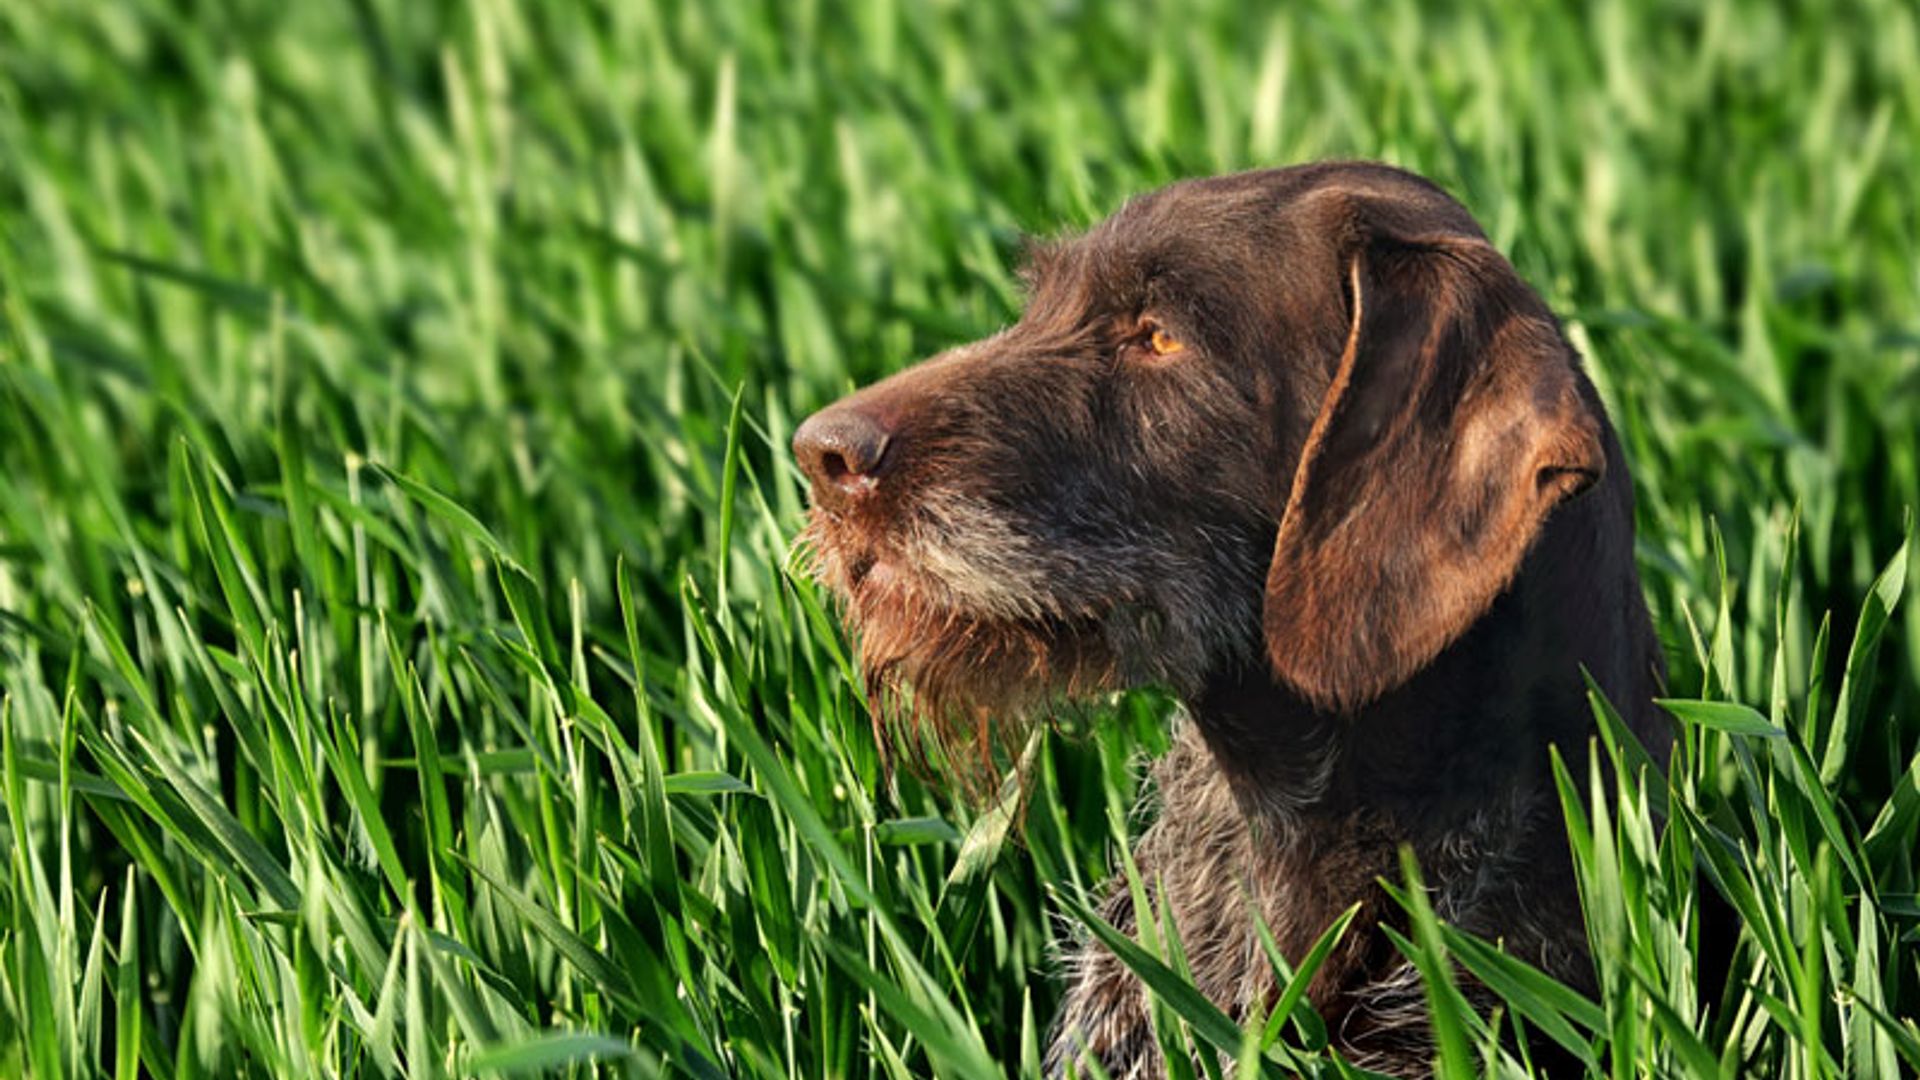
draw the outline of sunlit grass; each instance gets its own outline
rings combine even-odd
[[[1351,154],[1422,170],[1457,193],[1570,326],[1620,426],[1640,492],[1641,554],[1685,738],[1670,783],[1628,769],[1560,777],[1603,991],[1588,1001],[1441,923],[1411,889],[1404,944],[1436,976],[1460,966],[1507,1002],[1478,1017],[1443,977],[1430,987],[1447,1074],[1520,1073],[1516,1025],[1610,1075],[1892,1076],[1920,1072],[1920,604],[1904,602],[1920,488],[1919,18],[1910,6],[1499,2],[1445,18],[1416,7],[928,3],[431,4],[427,3],[0,3],[0,1076],[460,1075],[475,1072],[875,1076],[1034,1074],[1060,987],[1049,949],[1086,916],[1082,894],[1120,867],[1143,755],[1165,747],[1166,702],[1137,693],[1034,743],[1030,798],[969,811],[911,775],[889,791],[826,599],[788,566],[804,495],[783,449],[796,419],[851,386],[1012,318],[1020,237],[1089,224],[1132,193],[1182,175]],[[1161,991],[1161,1044],[1271,1075],[1335,1075],[1323,1025],[1293,995],[1244,1030],[1183,986],[1177,936],[1160,927],[1129,956]],[[1743,924],[1730,985],[1701,989],[1700,891],[1724,895]],[[1277,957],[1282,986],[1304,987],[1316,960]],[[1614,761],[1636,760],[1602,721]]]

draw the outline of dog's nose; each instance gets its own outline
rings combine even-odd
[[[798,463],[813,485],[816,500],[833,509],[872,491],[891,439],[890,433],[876,418],[857,408],[841,405],[827,408],[805,420],[795,434],[792,448]]]

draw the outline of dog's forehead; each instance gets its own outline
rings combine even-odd
[[[1187,310],[1233,308],[1266,309],[1278,269],[1288,262],[1297,228],[1285,211],[1292,195],[1275,174],[1241,174],[1233,176],[1184,181],[1135,197],[1083,234],[1036,247],[1030,254],[1026,275],[1033,304],[1028,313],[1050,321],[1071,312],[1092,315],[1166,305]]]
[[[1130,198],[1101,225],[1099,232],[1122,236],[1172,227],[1203,229],[1223,220],[1229,221],[1269,213],[1288,191],[1273,173],[1251,173],[1183,180]]]
[[[1250,175],[1180,182],[1131,199],[1088,234],[1085,240],[1111,260],[1122,261],[1152,270],[1191,261],[1197,256],[1223,256],[1253,246],[1274,224],[1283,196],[1269,180]]]
[[[1478,236],[1482,233],[1465,208],[1430,180],[1400,169],[1371,162],[1333,162],[1183,180],[1132,198],[1087,237],[1140,259],[1179,249],[1197,240],[1212,249],[1232,250],[1256,245],[1294,242],[1310,233],[1330,231],[1348,223],[1361,203],[1384,221],[1410,232],[1433,231]]]
[[[1311,312],[1336,301],[1337,250],[1353,234],[1362,205],[1369,220],[1398,232],[1482,235],[1469,214],[1443,190],[1420,176],[1374,162],[1337,162],[1182,180],[1134,197],[1083,234],[1033,245],[1022,273],[1029,286],[1029,320],[1042,324],[1071,324],[1168,300],[1178,306],[1203,306],[1212,316],[1233,310]]]
[[[1134,197],[1110,216],[1081,234],[1030,245],[1023,272],[1034,300],[1046,307],[1123,305],[1135,302],[1155,280],[1238,274],[1273,242],[1272,229],[1260,227],[1263,220],[1273,218],[1275,194],[1265,185],[1230,177],[1186,181]]]

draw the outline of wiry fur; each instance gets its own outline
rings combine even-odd
[[[817,499],[804,541],[845,613],[883,732],[973,784],[993,766],[996,737],[1067,702],[1150,682],[1176,691],[1191,717],[1151,774],[1155,812],[1134,850],[1153,903],[1174,921],[1198,987],[1231,1016],[1263,1015],[1279,988],[1253,928],[1256,913],[1295,962],[1349,905],[1361,912],[1307,989],[1339,1049],[1356,1063],[1395,1075],[1424,1075],[1432,1051],[1419,975],[1378,929],[1406,921],[1383,888],[1410,847],[1442,916],[1579,987],[1593,979],[1547,756],[1552,745],[1581,773],[1593,724],[1584,697],[1584,668],[1661,760],[1670,736],[1650,704],[1662,671],[1632,561],[1632,494],[1618,445],[1593,390],[1551,316],[1451,198],[1417,177],[1380,166],[1339,163],[1186,182],[1135,200],[1085,236],[1038,245],[1029,260],[1030,304],[1018,324],[865,389],[807,421],[794,442]],[[1108,951],[1082,942],[1062,962],[1069,986],[1048,1056],[1050,1072],[1089,1056],[1117,1078],[1164,1075],[1143,985]],[[1116,883],[1100,905],[1106,920],[1131,934],[1147,913]],[[1164,356],[1147,347],[1155,330],[1186,346]]]
[[[799,542],[812,553],[812,571],[840,597],[885,744],[917,753],[930,744],[947,766],[969,771],[955,778],[974,786],[993,779],[1003,732],[1042,717],[1058,704],[1086,698],[1098,692],[1153,683],[1191,689],[1214,663],[1251,653],[1252,602],[1235,611],[1197,589],[1187,568],[1167,567],[1130,581],[1102,569],[1120,561],[1092,552],[1076,576],[1100,582],[1086,594],[1058,590],[1059,556],[1041,557],[1029,537],[989,507],[960,496],[936,494],[928,498],[897,540],[900,564],[913,568],[874,580],[874,557],[831,516],[817,513]],[[1252,578],[1257,569],[1245,565],[1237,573]]]

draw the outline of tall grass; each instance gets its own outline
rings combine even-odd
[[[1525,1073],[1514,1029],[1564,1045],[1599,1075],[1890,1076],[1920,1072],[1920,604],[1904,603],[1920,478],[1920,297],[1913,193],[1920,188],[1920,17],[1903,2],[1489,4],[1442,17],[1419,6],[1168,4],[635,3],[614,5],[6,0],[0,7],[0,1068],[1,1076],[1032,1075],[1060,989],[1050,951],[1065,933],[1105,934],[1080,898],[1124,860],[1142,756],[1164,748],[1168,702],[1132,693],[1031,744],[1032,797],[971,812],[911,776],[886,786],[845,647],[821,596],[787,561],[804,494],[783,449],[795,419],[854,384],[1011,319],[1020,236],[1089,224],[1131,193],[1178,176],[1336,155],[1379,157],[1428,173],[1459,194],[1570,325],[1620,425],[1640,490],[1641,562],[1671,660],[1683,746],[1670,779],[1645,774],[1597,705],[1615,772],[1560,777],[1603,992],[1589,1001],[1437,921],[1407,867],[1408,950],[1424,967],[1446,1075]],[[1176,926],[1121,948],[1158,990],[1162,1043],[1207,1073],[1348,1075],[1296,993],[1242,1031],[1184,982]],[[1729,984],[1701,986],[1701,891],[1724,895],[1742,922]],[[1505,999],[1491,1017],[1464,1008],[1463,971]],[[1297,989],[1314,959],[1275,958]]]

